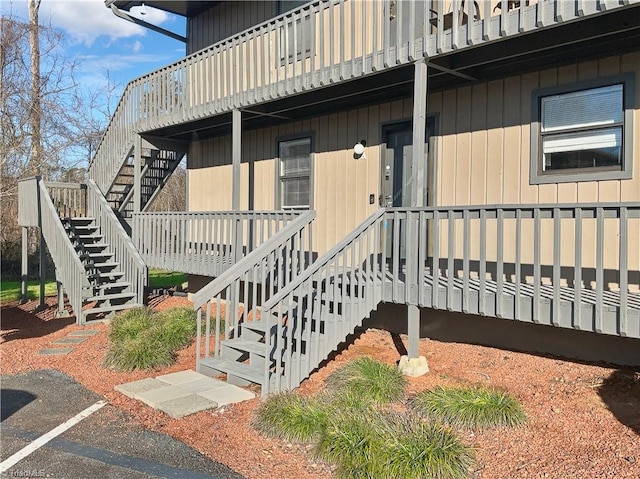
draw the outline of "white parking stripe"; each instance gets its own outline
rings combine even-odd
[[[107,401],[99,401],[65,422],[40,437],[28,445],[5,460],[0,465],[0,473],[4,472],[18,462],[34,452],[41,447],[73,426],[100,409],[107,404]]]

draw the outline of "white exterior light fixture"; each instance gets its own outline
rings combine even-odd
[[[366,141],[362,140],[360,141],[354,145],[353,150],[354,159],[366,159],[365,151]]]

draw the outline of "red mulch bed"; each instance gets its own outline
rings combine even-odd
[[[521,401],[529,415],[529,424],[512,430],[502,428],[474,434],[468,433],[463,438],[477,450],[477,465],[472,477],[489,479],[512,478],[640,478],[640,374],[633,371],[580,363],[474,345],[441,342],[421,340],[421,353],[427,357],[432,372],[423,377],[409,380],[408,394],[439,385],[477,384],[505,389]],[[1,310],[1,374],[13,374],[30,370],[53,368],[66,373],[93,391],[105,397],[113,405],[131,414],[146,427],[172,436],[251,479],[332,478],[332,467],[315,462],[303,446],[275,441],[261,436],[252,429],[250,423],[260,398],[214,411],[206,411],[181,419],[175,419],[114,391],[114,385],[195,367],[195,345],[180,352],[173,366],[154,371],[120,372],[104,367],[103,359],[108,349],[107,324],[90,325],[101,333],[74,347],[74,351],[64,356],[42,356],[37,353],[42,349],[54,347],[53,342],[80,328],[74,324],[75,318],[55,319],[55,298],[48,298],[49,309],[35,314],[36,300],[20,306],[17,302],[3,304]],[[358,356],[369,355],[392,365],[400,358],[389,333],[369,329],[302,385],[299,390],[304,394],[312,394],[322,388],[324,377],[342,364]],[[158,297],[151,301],[151,306],[160,309],[192,304],[182,297]]]

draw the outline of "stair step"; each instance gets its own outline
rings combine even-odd
[[[89,315],[104,313],[115,312],[143,306],[137,303],[126,303],[126,304],[103,306],[92,308],[83,309],[82,313],[85,317]]]
[[[90,263],[85,265],[85,269],[92,268],[97,268],[95,269],[104,268],[108,268],[115,267],[119,266],[119,263],[115,262],[104,262],[102,263]]]
[[[78,234],[80,235],[75,235],[76,238],[82,241],[89,240],[100,240],[104,238],[104,236],[100,234]]]
[[[109,247],[109,244],[107,243],[89,243],[85,244],[79,245],[76,247],[82,246],[86,249],[90,249],[105,248]]]
[[[107,282],[93,287],[95,288],[93,289],[103,290],[125,288],[130,286],[130,282]]]
[[[65,217],[62,221],[75,225],[83,225],[89,224],[95,221],[95,218],[89,217]]]
[[[255,331],[266,332],[267,325],[267,321],[262,320],[260,321],[251,321],[243,322],[242,325],[243,328],[250,329]],[[273,326],[276,323],[272,323]]]
[[[108,278],[113,279],[120,278],[124,276],[124,272],[118,272],[112,271],[110,272],[103,272],[98,274],[90,275],[91,278]]]
[[[224,347],[229,347],[239,351],[256,354],[262,357],[265,357],[265,343],[254,341],[245,340],[241,338],[232,338],[234,339],[223,340],[220,345]]]
[[[251,367],[246,364],[227,360],[216,357],[203,359],[199,362],[199,368],[208,368],[223,373],[241,378],[258,384],[262,384],[264,377],[264,370],[260,368]]]
[[[86,252],[78,255],[82,259],[103,258],[108,258],[113,257],[114,253],[107,251],[104,251],[100,252]]]
[[[122,299],[129,299],[135,297],[137,293],[128,292],[124,293],[116,293],[110,294],[108,293],[87,298],[86,300],[91,302],[95,301],[100,302],[109,300]]]

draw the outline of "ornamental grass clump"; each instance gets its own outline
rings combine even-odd
[[[370,410],[357,416],[346,412],[332,416],[324,433],[320,437],[316,447],[317,458],[337,464],[336,474],[338,478],[351,479],[357,478],[440,479],[462,479],[467,477],[474,463],[474,454],[472,449],[464,445],[460,439],[448,429],[439,425],[426,423],[418,416]]]
[[[124,312],[113,318],[109,336],[111,347],[105,358],[105,364],[116,369],[124,370],[151,369],[169,365],[175,362],[175,352],[191,342],[197,331],[195,313],[189,308],[180,307],[158,312],[153,311],[149,308],[135,308]]]
[[[293,392],[282,392],[268,397],[260,406],[253,421],[253,427],[266,436],[292,441],[309,442],[320,434],[326,428],[328,417],[327,408],[314,398],[306,397]]]
[[[422,391],[410,402],[415,411],[427,418],[455,426],[460,426],[476,430],[489,427],[500,426],[516,426],[526,423],[526,414],[521,404],[506,392],[477,388],[465,388],[439,387],[434,389]]]
[[[402,374],[393,366],[385,364],[368,357],[361,357],[344,365],[331,374],[327,379],[328,389],[332,392],[350,394],[354,397],[366,398],[375,404],[386,404],[398,400],[403,397],[406,380]]]

